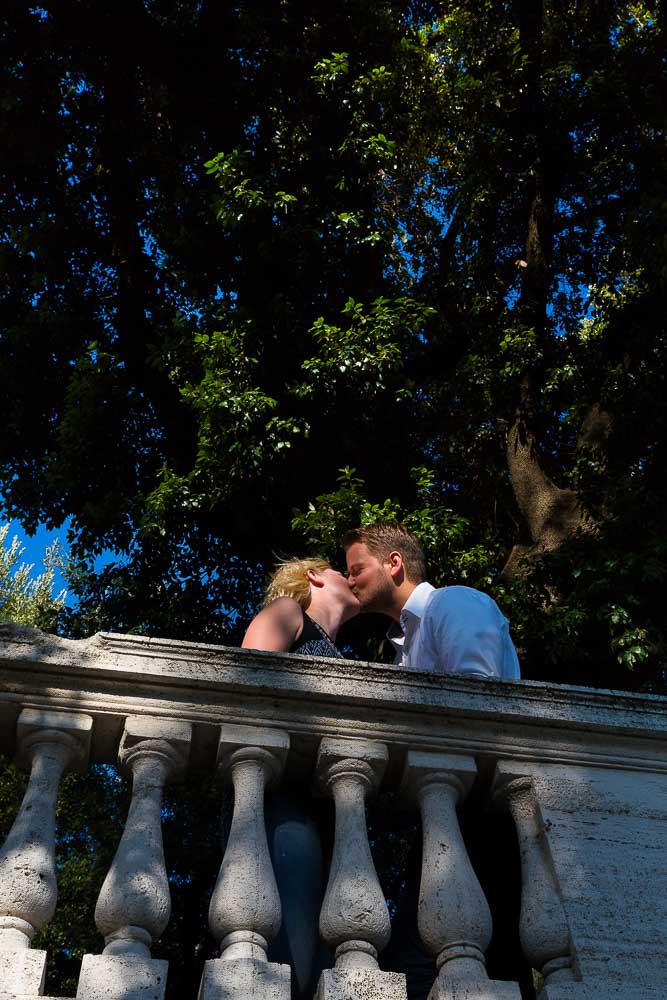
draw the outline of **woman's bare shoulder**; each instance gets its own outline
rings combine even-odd
[[[260,614],[269,614],[287,619],[292,618],[300,621],[302,617],[302,609],[298,602],[293,598],[288,596],[282,596],[275,599],[263,608]]]
[[[303,610],[297,601],[290,597],[279,597],[260,611],[250,624],[241,645],[246,648],[275,651],[289,651],[295,640],[300,636],[303,626]]]

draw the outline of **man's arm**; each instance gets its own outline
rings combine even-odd
[[[252,621],[247,630],[242,643],[242,647],[261,650],[287,652],[301,633],[303,626],[303,613],[299,604],[293,599],[289,597],[282,597],[275,600],[260,612]]]

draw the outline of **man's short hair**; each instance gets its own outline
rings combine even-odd
[[[308,608],[311,600],[311,589],[307,574],[309,570],[320,573],[331,566],[324,558],[308,558],[284,560],[279,563],[269,579],[263,602],[265,606],[280,597],[290,597],[297,601],[304,610]]]
[[[345,550],[355,543],[365,544],[371,554],[382,562],[387,561],[390,553],[395,550],[401,553],[407,578],[413,583],[417,584],[426,580],[426,564],[423,549],[416,536],[400,522],[380,522],[347,531],[341,541]]]

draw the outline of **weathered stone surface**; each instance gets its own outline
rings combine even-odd
[[[46,951],[14,948],[10,949],[0,948],[0,980],[1,988],[9,993],[41,995],[44,989],[47,955]]]
[[[401,670],[391,666],[270,653],[152,638],[101,633],[87,640],[67,640],[3,623],[0,629],[0,723],[15,719],[26,694],[32,704],[68,706],[94,715],[93,758],[113,760],[126,715],[142,714],[189,719],[195,723],[197,752],[206,763],[216,755],[219,722],[266,723],[296,731],[315,729],[319,735],[362,737],[392,743],[407,741],[416,748],[414,737],[419,737],[425,750],[445,741],[455,749],[469,748],[477,754],[483,746],[531,759],[564,754],[603,765],[617,754],[667,763],[667,742],[645,737],[667,736],[667,715],[664,698],[523,681],[482,680]],[[11,730],[0,724],[0,750],[11,743]]]
[[[326,738],[322,740],[318,750],[316,772],[320,783],[326,784],[328,775],[332,766],[341,761],[348,759],[363,762],[369,767],[372,774],[373,787],[377,787],[383,778],[388,762],[388,751],[386,745],[371,740],[353,739],[355,740]]]
[[[278,774],[284,765],[290,745],[289,734],[284,731],[263,726],[253,726],[225,723],[220,728],[217,759],[219,764],[226,766],[232,754],[249,747],[258,747],[270,752],[275,761]]]
[[[667,892],[667,774],[654,774],[610,768],[585,768],[545,762],[519,765],[510,761],[498,764],[499,772],[516,778],[518,771],[531,776],[541,820],[541,834],[547,844],[560,897],[571,937],[578,978],[590,985],[603,981],[640,989],[659,988],[667,995]],[[566,998],[577,983],[556,983],[548,988],[548,1000],[557,988]]]
[[[68,737],[69,751],[67,757],[67,769],[83,771],[87,768],[93,721],[92,717],[79,711],[61,711],[48,707],[39,709],[24,708],[17,719],[16,745],[17,749],[16,762],[20,767],[29,768],[32,758],[31,749],[35,740],[46,730],[56,731]]]
[[[265,787],[280,776],[289,745],[289,735],[279,730],[257,727],[222,725],[220,733],[218,759],[219,766],[231,779],[234,789],[234,810],[229,837],[209,908],[210,929],[227,961],[244,959],[265,961],[267,945],[277,933],[281,924],[281,903],[268,846],[264,813]]]
[[[62,998],[48,997],[42,995],[8,993],[0,990],[0,1000],[62,1000]]]
[[[43,983],[45,952],[32,959],[26,953],[36,932],[54,916],[57,899],[55,856],[55,819],[57,790],[64,769],[80,763],[87,755],[92,719],[84,714],[27,708],[20,713],[16,727],[17,761],[31,770],[28,785],[19,810],[0,852],[0,945],[5,983],[13,989],[16,983],[24,984],[26,993]]]
[[[133,636],[101,635],[78,642],[47,636],[34,630],[0,625],[0,752],[15,750],[15,725],[22,708],[88,714],[92,719],[91,760],[113,762],[127,716],[151,716],[170,721],[187,719],[193,726],[191,767],[214,772],[220,726],[252,726],[289,733],[291,750],[286,761],[286,778],[307,787],[321,739],[364,739],[388,746],[387,786],[396,787],[408,751],[474,757],[479,766],[481,783],[488,781],[495,762],[501,760],[507,779],[529,777],[535,788],[538,830],[567,925],[575,975],[582,981],[549,983],[542,1000],[590,1000],[595,989],[595,1000],[647,1000],[667,996],[667,901],[664,886],[667,880],[667,700],[663,698],[530,682],[487,681],[401,670],[388,666],[282,655]]]
[[[485,980],[448,981],[439,979],[434,986],[429,996],[429,1000],[521,1000],[521,995],[518,985],[509,982]],[[600,996],[597,1000],[603,1000]]]
[[[469,790],[477,774],[477,766],[474,757],[454,753],[427,751],[410,750],[407,756],[401,786],[402,794],[416,798],[416,787],[425,776],[439,772],[446,772],[454,774],[459,779],[465,792]]]
[[[507,781],[504,774],[505,766],[502,761],[496,771],[497,792],[495,797],[510,810],[515,823],[520,849],[522,879],[520,929],[520,939],[523,952],[531,966],[542,974],[546,983],[574,980],[571,934],[559,891],[558,880],[553,868],[548,839],[544,834],[542,819],[532,778],[526,776]]]
[[[9,993],[0,989],[0,1000],[62,1000],[62,998],[48,997],[41,994]]]
[[[448,977],[459,983],[477,983],[485,980],[484,955],[492,936],[491,914],[485,897],[469,859],[459,826],[456,807],[472,783],[477,770],[474,759],[466,755],[428,753],[408,751],[401,788],[418,800],[422,819],[423,843],[418,922],[420,937],[427,950],[437,961],[440,972],[431,996],[448,998],[450,993],[443,981]]]
[[[314,1000],[407,1000],[405,978],[402,974],[385,972],[371,969],[333,969],[323,971]]]
[[[105,938],[105,954],[150,956],[150,943],[161,935],[168,923],[171,906],[162,840],[161,823],[162,794],[165,782],[185,767],[191,738],[190,724],[145,717],[127,719],[118,758],[132,776],[133,788],[129,812],[117,850],[100,892],[95,911],[96,925]]]
[[[665,994],[662,988],[615,983],[611,981],[599,980],[598,982],[586,985],[582,983],[555,984],[542,991],[538,996],[538,1000],[664,1000]]]
[[[290,971],[289,966],[251,959],[225,960],[218,959],[206,962],[197,1000],[290,1000]]]
[[[163,1000],[166,985],[168,962],[139,956],[99,955],[84,955],[76,996],[77,1000]]]
[[[386,768],[388,753],[385,745],[365,740],[323,739],[319,749],[316,768],[318,782],[335,800],[335,838],[328,883],[322,906],[319,924],[322,937],[336,955],[336,969],[377,970],[377,955],[388,943],[390,935],[390,922],[386,904],[374,866],[368,840],[365,810],[366,796],[377,788]]]
[[[156,741],[168,743],[172,758],[171,777],[179,774],[186,766],[192,738],[192,724],[172,719],[158,718],[142,715],[128,717],[125,722],[119,749],[119,758],[122,765],[126,765],[127,758],[136,746],[147,741]]]

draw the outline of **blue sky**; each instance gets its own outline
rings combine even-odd
[[[42,560],[46,547],[51,544],[57,537],[66,548],[67,521],[56,530],[49,530],[44,525],[40,525],[37,531],[32,537],[28,535],[17,521],[9,521],[8,544],[16,535],[25,550],[21,558],[21,563],[35,564],[31,576],[36,577],[44,570]],[[55,575],[54,592],[66,589],[66,584],[61,574],[58,571]],[[6,519],[0,519],[0,524],[8,523]]]
[[[0,525],[10,524],[7,541],[10,545],[14,536],[18,536],[20,543],[25,550],[19,561],[35,565],[30,576],[35,577],[44,571],[42,559],[46,548],[58,539],[66,551],[67,547],[67,532],[69,520],[65,521],[58,529],[47,529],[45,525],[40,525],[35,534],[31,536],[23,529],[18,521],[10,521],[0,516]],[[94,565],[97,571],[114,559],[119,557],[113,551],[107,550],[96,559]],[[67,585],[61,574],[56,571],[54,578],[54,593],[58,593],[62,590],[67,589]],[[71,606],[75,603],[72,595],[68,594],[67,604]]]

